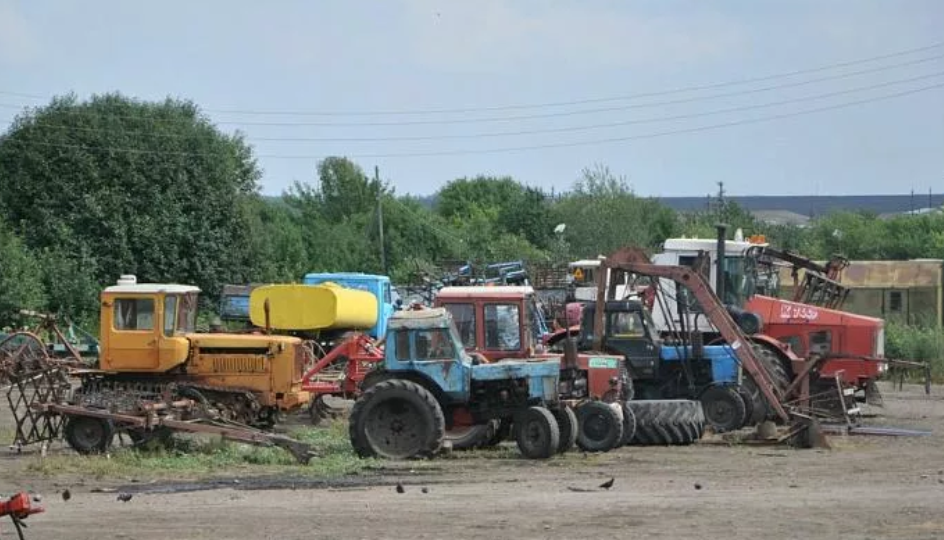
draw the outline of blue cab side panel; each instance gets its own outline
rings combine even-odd
[[[303,278],[302,283],[308,285],[316,285],[328,282],[332,282],[347,288],[362,290],[372,293],[378,300],[379,311],[377,321],[374,327],[369,330],[368,334],[375,339],[379,339],[385,335],[388,322],[394,311],[390,278],[386,276],[351,272],[339,272],[337,273],[308,273]]]
[[[704,355],[711,364],[713,383],[736,383],[739,364],[730,346],[723,345],[704,346]],[[683,354],[690,358],[692,353],[692,346],[685,347],[670,345],[662,345],[660,355],[662,361],[671,362],[681,361]]]

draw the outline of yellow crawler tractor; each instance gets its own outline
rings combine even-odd
[[[47,416],[59,415],[64,440],[80,454],[106,451],[117,431],[126,432],[135,443],[142,443],[176,429],[215,432],[211,429],[189,429],[190,424],[207,423],[233,432],[271,427],[283,413],[308,405],[309,393],[302,389],[302,375],[314,356],[298,337],[258,334],[196,333],[195,327],[199,289],[190,285],[137,283],[135,276],[125,275],[101,293],[100,331],[101,335],[98,365],[91,369],[70,367],[67,374],[80,380],[78,388],[63,391],[61,384],[49,384],[39,394],[45,398],[43,403],[11,403],[18,425],[17,443],[25,444],[56,435],[59,429],[26,429],[39,420],[31,412],[42,408]],[[48,379],[56,364],[46,359],[39,363],[35,346],[31,357],[23,352],[28,345],[0,346],[0,357],[7,355],[7,363],[20,371],[9,376],[24,385],[31,369],[44,375],[33,380]],[[258,442],[266,437],[254,436],[248,438]]]

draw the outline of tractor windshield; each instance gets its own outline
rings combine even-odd
[[[417,361],[430,360],[451,360],[456,358],[456,351],[453,338],[455,334],[450,332],[450,329],[438,328],[437,329],[419,330],[415,332],[415,357]]]

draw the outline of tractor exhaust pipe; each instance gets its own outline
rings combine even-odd
[[[715,292],[723,305],[725,304],[724,276],[726,240],[726,233],[727,225],[723,223],[716,224],[717,234],[716,261],[716,281]]]

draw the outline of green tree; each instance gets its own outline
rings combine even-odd
[[[179,281],[195,283],[212,296],[218,293],[222,283],[245,281],[251,266],[250,217],[245,202],[256,195],[260,174],[251,151],[239,134],[229,135],[219,132],[192,102],[167,99],[162,102],[143,102],[112,93],[80,102],[73,95],[54,99],[49,105],[20,114],[0,142],[0,176],[4,184],[0,194],[0,211],[31,248],[76,254],[86,251],[95,257],[89,270],[98,284],[110,283],[121,273],[136,273],[141,281]]]
[[[26,247],[20,238],[0,221],[0,328],[18,323],[21,319],[18,313],[20,309],[41,309],[45,304],[46,297],[42,281],[42,268],[39,261]]]
[[[317,168],[319,183],[318,191],[322,205],[322,211],[325,218],[330,221],[336,222],[355,215],[375,211],[381,194],[388,191],[387,187],[378,180],[369,178],[358,165],[346,158],[340,157],[330,157],[321,161]]]
[[[553,209],[554,223],[565,223],[564,241],[571,246],[575,257],[590,257],[610,253],[625,245],[653,246],[673,234],[676,227],[675,213],[655,200],[637,197],[626,179],[613,175],[606,166],[583,170],[582,178],[575,183],[573,190],[554,204]]]

